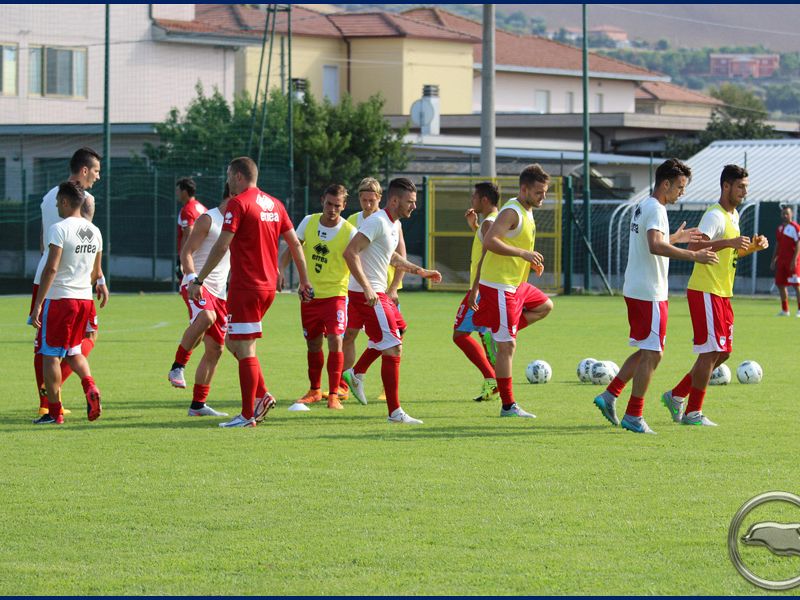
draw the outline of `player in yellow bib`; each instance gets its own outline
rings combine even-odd
[[[698,356],[691,370],[676,387],[663,394],[662,401],[675,421],[686,425],[715,426],[702,412],[703,399],[713,370],[728,359],[732,350],[733,325],[734,317],[730,300],[733,295],[734,278],[738,259],[768,247],[766,236],[757,235],[752,239],[740,234],[738,208],[746,198],[749,180],[747,170],[736,165],[725,165],[720,178],[721,193],[719,202],[709,207],[704,214],[698,227],[703,236],[703,241],[689,244],[689,250],[708,248],[718,253],[718,264],[695,264],[688,284],[687,295],[694,334],[694,351]],[[684,411],[684,400],[688,395],[688,401]]]
[[[331,409],[343,409],[338,393],[344,361],[343,341],[347,320],[347,288],[350,272],[343,256],[344,250],[356,232],[355,227],[340,216],[346,205],[347,191],[342,185],[329,185],[322,197],[322,212],[306,216],[295,231],[302,245],[314,295],[310,302],[301,302],[301,318],[304,336],[307,341],[309,390],[297,403],[304,404],[319,402],[322,398],[321,385],[322,372],[325,361],[323,350],[323,338],[328,337],[328,351],[327,370],[329,383],[326,406]],[[290,257],[286,251],[281,257],[280,266],[282,272],[288,264]]]
[[[472,321],[475,325],[489,328],[497,345],[497,353],[495,366],[497,387],[502,401],[501,416],[536,417],[518,406],[514,400],[512,388],[512,368],[517,331],[547,316],[553,308],[553,303],[546,295],[527,281],[532,265],[540,275],[544,257],[534,250],[536,225],[533,216],[533,209],[541,207],[545,199],[549,184],[549,175],[536,163],[525,168],[519,176],[519,195],[505,203],[483,239],[485,253],[476,276],[479,281],[480,304],[475,306],[475,289],[470,294],[470,306],[477,309]]]
[[[379,210],[382,193],[382,187],[376,178],[366,177],[360,183],[358,188],[359,202],[362,210],[349,216],[348,221],[358,229],[366,219]],[[398,293],[402,286],[404,272],[389,264],[387,271],[387,287],[386,294],[394,305],[395,322],[399,325],[401,337],[407,326],[400,311]],[[349,388],[347,380],[350,376],[349,369],[353,368],[356,362],[355,341],[361,328],[348,328],[344,337],[344,373],[343,390],[345,397]],[[367,348],[359,359],[359,373],[365,373],[369,367],[381,354],[374,349]],[[399,241],[396,251],[402,258],[406,259],[406,248],[401,228]],[[385,393],[381,392],[377,400],[386,400]]]

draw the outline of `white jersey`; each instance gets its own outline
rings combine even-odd
[[[401,227],[399,220],[393,221],[387,211],[383,209],[378,211],[363,221],[358,231],[370,240],[370,244],[361,252],[360,257],[363,271],[373,290],[377,293],[381,292],[385,293],[387,288],[388,269],[392,257],[399,243]],[[359,292],[364,292],[362,287],[351,274],[349,279],[348,290]]]
[[[669,257],[655,255],[650,252],[647,235],[647,231],[654,230],[661,232],[665,239],[669,240],[669,224],[666,208],[655,197],[649,197],[638,204],[634,210],[630,225],[628,260],[624,278],[623,295],[629,298],[650,301],[666,301],[668,297],[668,281]]]
[[[42,219],[42,231],[44,248],[43,253],[38,264],[34,279],[34,284],[39,286],[42,273],[48,257],[48,250],[47,237],[50,227],[56,223],[61,221],[57,206],[57,198],[58,186],[53,188],[44,196],[40,206]],[[89,193],[84,190],[84,198],[90,197]]]
[[[201,271],[206,262],[211,249],[219,237],[224,217],[218,208],[213,208],[204,213],[210,217],[211,223],[208,234],[199,247],[192,255],[196,272]],[[230,268],[230,250],[228,250],[213,270],[204,279],[203,285],[208,292],[217,297],[223,299],[227,299],[227,281]]]
[[[67,298],[92,300],[92,286],[91,277],[97,254],[102,251],[102,239],[99,229],[83,217],[69,217],[52,225],[47,232],[46,242],[48,246],[53,245],[62,248],[62,254],[55,278],[46,296],[50,300]]]

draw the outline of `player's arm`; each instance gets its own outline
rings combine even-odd
[[[738,252],[738,257],[742,258],[754,253],[769,248],[769,243],[765,235],[756,234],[745,249]]]
[[[96,255],[91,276],[91,280],[96,289],[96,296],[100,304],[100,308],[102,308],[107,304],[109,297],[109,291],[106,284],[102,269],[102,251],[98,251]]]
[[[665,240],[663,232],[657,229],[648,229],[647,236],[648,247],[651,254],[665,257],[697,262],[704,264],[714,263],[718,263],[718,257],[716,253],[709,249],[691,250],[679,248],[671,244],[672,235],[669,242]]]
[[[484,237],[483,244],[485,249],[499,255],[517,257],[539,266],[543,266],[543,257],[540,253],[533,251],[527,251],[510,245],[504,242],[501,238],[510,231],[516,228],[519,222],[519,216],[515,210],[508,209],[502,210]]]
[[[82,217],[91,222],[92,222],[95,214],[96,205],[94,196],[90,194],[85,194],[84,201],[81,207],[80,211]]]
[[[750,246],[750,238],[747,236],[741,236],[734,238],[724,239],[720,239],[712,241],[708,235],[704,234],[702,241],[693,242],[688,245],[688,250],[694,250],[709,249],[715,252],[727,248],[732,248],[738,250],[740,254]]]
[[[364,251],[372,241],[359,231],[350,241],[344,251],[343,256],[347,264],[351,274],[364,291],[367,305],[374,306],[377,302],[377,295],[370,284],[363,270],[360,258],[360,253]]]
[[[184,242],[180,255],[180,259],[181,265],[184,275],[181,287],[194,279],[195,275],[195,266],[192,254],[198,250],[208,235],[212,222],[211,217],[206,214],[202,214],[197,220],[188,239]]]
[[[202,297],[201,290],[202,282],[218,264],[228,250],[234,236],[234,232],[222,230],[219,237],[211,249],[208,257],[203,267],[194,280],[188,284],[188,289],[189,297],[194,300],[198,300]],[[200,284],[196,283],[199,279]]]
[[[299,281],[298,292],[304,301],[310,300],[312,296],[309,294],[314,291],[308,278],[307,267],[304,254],[301,243],[293,227],[283,232],[282,236],[287,244],[287,249],[291,256],[298,272]]]
[[[40,317],[43,303],[45,298],[51,287],[57,273],[60,263],[62,255],[62,247],[54,244],[50,244],[49,249],[48,258],[41,276],[40,284],[35,302],[30,316],[32,325],[37,328],[41,327]]]
[[[467,305],[473,310],[478,310],[477,299],[479,291],[479,285],[483,262],[487,252],[485,246],[482,250],[481,257],[476,267],[475,277],[471,284],[470,292],[467,301]],[[484,221],[481,225],[481,234],[482,238],[484,240],[493,222],[489,221]]]
[[[798,257],[800,257],[800,238],[795,244],[795,248],[792,260],[793,261],[789,264],[793,266],[797,264]],[[776,246],[776,251],[777,249],[777,244]]]
[[[40,227],[39,245],[40,251],[40,255],[43,254],[44,250],[43,227],[43,223]]]
[[[400,269],[395,269],[393,279],[386,293],[393,302],[397,303],[398,299],[397,298],[398,291],[404,276],[404,271]],[[398,245],[396,251],[401,257],[405,259],[407,255],[403,232],[401,228],[399,235]]]
[[[476,211],[472,207],[465,212],[465,218],[470,228],[473,232],[477,231],[478,227],[478,216]]]
[[[400,270],[414,274],[419,275],[424,278],[430,279],[436,283],[441,282],[441,276],[440,272],[433,270],[429,270],[415,264],[402,257],[398,252],[394,252],[390,260],[390,264],[398,271]]]
[[[703,240],[703,235],[699,228],[697,227],[686,229],[686,221],[684,221],[676,231],[670,235],[669,243],[673,245],[687,243],[698,242]]]

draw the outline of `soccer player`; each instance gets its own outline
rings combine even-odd
[[[197,277],[188,285],[189,299],[200,301],[205,281],[229,249],[231,268],[227,302],[228,310],[228,329],[225,344],[238,361],[243,412],[228,422],[220,423],[220,427],[255,427],[275,404],[275,399],[268,391],[256,353],[256,340],[262,336],[261,321],[275,298],[278,270],[278,251],[280,236],[284,239],[294,260],[300,280],[299,293],[305,299],[310,298],[312,289],[308,280],[302,248],[283,204],[257,188],[258,169],[254,161],[248,157],[238,157],[230,162],[227,172],[227,179],[231,195],[226,208],[221,232]]]
[[[781,210],[781,223],[776,230],[776,245],[771,262],[771,268],[775,273],[775,283],[779,290],[781,301],[781,310],[777,316],[789,316],[789,300],[787,287],[793,287],[796,295],[798,309],[795,316],[800,317],[800,225],[793,220],[793,211],[791,206],[784,206]]]
[[[729,358],[732,348],[734,314],[731,305],[737,260],[768,247],[768,240],[763,235],[756,235],[753,240],[740,234],[738,208],[746,198],[749,181],[747,169],[731,164],[723,168],[720,181],[721,189],[720,200],[708,208],[702,217],[698,227],[703,236],[703,241],[690,243],[689,250],[708,248],[718,253],[719,262],[714,264],[696,263],[688,283],[687,296],[693,329],[694,351],[698,356],[690,372],[674,388],[662,394],[662,402],[668,409],[673,420],[686,425],[709,426],[717,425],[702,413],[703,400],[713,370]],[[688,401],[684,411],[684,400],[688,395]]]
[[[207,208],[195,198],[196,188],[195,182],[190,178],[180,178],[176,184],[176,194],[177,200],[181,205],[181,209],[178,217],[177,240],[177,249],[179,258],[185,244],[189,237],[196,221],[199,217],[207,211]],[[177,265],[180,266],[180,257]]]
[[[437,282],[441,280],[441,274],[437,271],[422,268],[401,257],[397,251],[401,228],[400,219],[409,217],[416,207],[416,186],[407,178],[397,178],[390,182],[386,207],[366,219],[345,250],[344,257],[350,269],[348,319],[350,325],[357,329],[363,325],[369,339],[368,348],[380,352],[382,356],[381,373],[385,391],[390,423],[423,424],[420,420],[414,418],[404,412],[400,405],[399,394],[399,378],[402,342],[396,317],[395,306],[387,295],[387,271],[390,264],[397,269],[413,273]],[[363,372],[356,364],[350,387],[352,391],[362,404],[366,404],[363,386]]]
[[[382,187],[376,179],[371,177],[365,177],[360,183],[358,189],[359,201],[362,211],[349,216],[348,221],[358,228],[362,225],[367,218],[378,211],[382,195]],[[404,271],[396,269],[390,264],[387,270],[387,285],[386,294],[394,305],[395,319],[402,337],[406,331],[407,325],[400,310],[398,293],[402,286]],[[344,376],[340,393],[340,398],[346,398],[349,390],[349,385],[354,375],[353,368],[355,361],[355,340],[360,330],[349,326],[345,334],[343,347],[344,355]],[[365,374],[369,367],[381,354],[376,349],[366,348],[359,360],[359,364]],[[397,252],[404,260],[407,256],[403,233],[401,228]],[[378,396],[378,400],[386,400],[385,390]]]
[[[77,150],[71,157],[69,166],[70,172],[68,180],[81,186],[85,198],[81,208],[81,216],[92,222],[95,210],[95,199],[88,191],[100,178],[101,156],[91,148],[84,147]],[[33,308],[39,287],[42,273],[48,258],[49,247],[45,242],[50,227],[61,219],[58,212],[56,196],[59,189],[57,185],[44,196],[41,204],[42,224],[40,235],[40,250],[42,254],[35,274],[29,315]],[[34,368],[39,400],[39,416],[48,414],[49,410],[48,398],[44,381],[42,356],[35,345],[34,350]],[[98,324],[96,312],[92,312],[87,319],[84,337],[81,343],[81,351],[84,356],[88,357],[96,342]],[[108,290],[101,269],[96,284],[96,288],[103,306],[108,298]],[[73,373],[67,361],[61,361],[62,384]],[[69,410],[62,408],[65,414],[70,414]]]
[[[321,380],[325,359],[323,351],[323,338],[327,338],[329,352],[327,366],[328,381],[327,408],[339,410],[343,408],[338,396],[344,360],[343,349],[343,337],[347,324],[347,286],[350,272],[342,254],[356,232],[356,227],[340,216],[346,205],[348,192],[343,185],[333,184],[326,188],[322,197],[322,212],[306,216],[295,231],[302,245],[308,270],[309,280],[314,290],[314,298],[300,305],[303,332],[307,345],[309,390],[297,403],[305,404],[318,402],[322,399]],[[288,265],[289,255],[285,251],[281,257],[281,272]]]
[[[79,375],[86,396],[88,421],[95,421],[101,414],[100,393],[91,375],[88,361],[80,352],[87,322],[94,311],[92,288],[99,277],[102,248],[102,238],[99,230],[90,222],[81,216],[81,206],[84,202],[84,190],[74,182],[68,181],[59,185],[56,197],[58,212],[62,220],[50,226],[46,235],[48,253],[31,315],[31,322],[37,329],[37,348],[43,359],[44,379],[49,402],[48,413],[35,420],[35,424],[60,424],[64,422],[60,398],[62,379],[60,361],[65,358],[72,370]]]
[[[473,399],[477,401],[490,401],[498,394],[494,368],[484,346],[472,337],[471,333],[476,330],[481,336],[485,332],[492,335],[483,328],[476,327],[473,323],[474,310],[470,306],[470,291],[468,291],[457,310],[454,326],[453,341],[484,376],[483,386],[480,394]],[[499,191],[493,182],[482,182],[475,185],[471,200],[471,207],[467,210],[465,217],[474,234],[471,251],[470,274],[471,289],[476,291],[475,303],[479,302],[477,295],[478,280],[476,276],[479,264],[484,254],[483,241],[485,236],[498,214]]]
[[[525,168],[520,174],[518,196],[505,203],[484,238],[483,245],[487,251],[478,272],[480,304],[470,304],[474,311],[473,324],[490,329],[497,348],[495,368],[497,386],[502,403],[501,417],[536,417],[515,404],[512,387],[512,367],[518,330],[545,318],[553,308],[553,303],[544,293],[526,281],[533,265],[540,273],[543,266],[543,256],[534,250],[536,228],[532,210],[542,206],[549,186],[549,175],[536,163]]]
[[[623,289],[630,328],[629,345],[638,348],[625,362],[606,390],[594,399],[594,403],[609,422],[636,433],[655,434],[643,418],[644,399],[649,383],[663,355],[668,314],[668,274],[670,258],[694,261],[704,264],[719,262],[717,256],[711,249],[691,250],[677,248],[675,244],[702,240],[698,229],[684,229],[685,222],[670,236],[666,206],[675,204],[683,194],[691,178],[691,168],[677,159],[668,159],[657,168],[652,196],[640,202],[635,208],[630,226],[628,259]],[[632,392],[621,422],[617,417],[615,402],[630,379],[633,379]]]
[[[211,380],[223,352],[225,335],[227,328],[227,281],[230,268],[230,251],[226,252],[215,268],[206,276],[201,292],[202,298],[196,302],[188,297],[188,284],[196,278],[195,271],[203,268],[211,249],[219,237],[230,193],[226,183],[222,204],[204,213],[198,218],[181,252],[181,265],[185,274],[181,286],[181,293],[189,311],[190,326],[185,330],[175,355],[175,361],[168,375],[169,383],[178,388],[186,388],[184,370],[194,349],[203,341],[204,353],[196,369],[192,401],[187,416],[228,416],[205,404],[210,391]]]

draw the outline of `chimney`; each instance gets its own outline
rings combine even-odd
[[[295,101],[300,102],[304,101],[307,84],[306,79],[302,78],[292,78],[291,83],[291,87],[293,91],[293,97]]]
[[[439,86],[432,84],[424,84],[423,91],[422,103],[429,106],[432,114],[432,119],[428,120],[427,124],[423,123],[421,127],[421,133],[424,135],[439,135],[440,131],[440,107]]]

